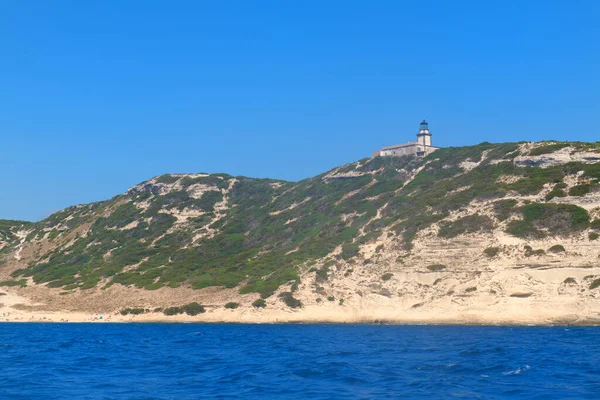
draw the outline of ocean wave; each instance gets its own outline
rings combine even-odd
[[[528,365],[525,365],[525,366],[518,368],[514,370],[508,371],[503,373],[502,375],[506,376],[517,375],[527,371],[531,369],[532,368]]]

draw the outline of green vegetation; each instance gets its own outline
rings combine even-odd
[[[224,307],[227,309],[235,309],[239,307],[239,303],[233,302],[227,302]]]
[[[565,246],[559,245],[554,245],[548,249],[548,252],[553,253],[562,253],[566,251],[564,247]]]
[[[516,292],[511,294],[510,297],[519,298],[527,298],[532,296],[532,293],[524,292]]]
[[[489,247],[485,249],[484,249],[483,253],[487,256],[491,258],[495,257],[499,254],[500,250],[500,248],[498,247]]]
[[[538,194],[548,184],[555,185],[551,198],[564,195],[564,177],[582,171],[585,183],[600,179],[600,165],[572,163],[544,168],[514,165],[513,159],[519,154],[517,143],[481,144],[473,146],[441,149],[422,159],[411,157],[380,157],[362,160],[298,182],[230,176],[225,174],[201,175],[165,175],[136,186],[125,194],[106,201],[65,209],[36,224],[14,221],[0,221],[0,241],[8,243],[0,252],[0,260],[17,246],[15,233],[25,227],[31,231],[27,239],[40,250],[35,260],[11,275],[17,283],[31,277],[35,283],[68,290],[84,290],[97,287],[100,282],[154,290],[163,287],[189,286],[199,289],[211,286],[240,287],[240,293],[258,293],[264,300],[286,285],[292,294],[300,282],[299,272],[314,268],[317,282],[327,281],[335,270],[351,274],[348,265],[359,261],[361,245],[372,242],[386,232],[408,252],[419,233],[439,222],[439,237],[453,238],[463,234],[491,231],[497,223],[519,217],[507,224],[507,232],[523,238],[566,235],[589,228],[600,230],[600,221],[590,223],[586,210],[570,204],[530,203],[504,198],[517,194]],[[449,221],[445,219],[479,201],[492,202],[494,217],[476,214]],[[553,142],[531,151],[539,154],[567,144]],[[479,166],[467,171],[460,165],[465,161],[481,162]],[[179,306],[162,311],[173,315],[184,312]],[[299,306],[291,294],[281,300]],[[502,177],[522,177],[512,184]],[[267,304],[262,300],[253,306],[260,308]],[[588,144],[568,143],[583,148]],[[375,254],[385,251],[379,245]],[[342,252],[334,257],[337,248]]]
[[[452,238],[465,233],[472,233],[481,231],[488,232],[492,230],[494,226],[493,221],[488,217],[475,214],[463,217],[451,222],[441,224],[438,236],[446,238]]]
[[[466,294],[467,293],[471,293],[477,291],[477,287],[469,287],[465,289]]]
[[[569,191],[569,195],[572,196],[583,196],[586,194],[590,193],[592,190],[592,185],[590,184],[578,184],[580,185],[573,186]]]
[[[590,289],[594,289],[600,287],[600,278],[596,278],[598,279],[594,279],[590,285]]]
[[[514,211],[515,206],[517,205],[517,201],[513,199],[508,199],[506,200],[499,200],[494,202],[493,205],[494,211],[498,220],[503,221],[507,219]]]
[[[541,146],[535,148],[530,151],[529,154],[531,156],[535,156],[552,153],[561,149],[569,146],[570,144],[567,142],[563,142],[561,143],[554,143]]]
[[[302,307],[302,305],[301,301],[293,297],[292,293],[290,292],[282,292],[279,296],[281,299],[288,307],[293,308],[298,308]]]
[[[195,302],[179,307],[169,307],[163,310],[163,313],[168,316],[178,315],[184,313],[191,316],[195,316],[205,312],[205,308],[201,305],[196,302]]]
[[[594,232],[590,232],[588,235],[589,240],[592,241],[597,240],[600,236],[598,233]]]
[[[429,271],[433,272],[437,272],[442,271],[446,268],[446,266],[442,264],[431,264],[426,267]]]
[[[4,281],[0,282],[0,287],[17,287],[15,286],[21,287],[25,287],[27,286],[27,282],[26,279],[23,279],[19,280],[14,280]]]
[[[571,277],[566,278],[563,282],[565,284],[575,284],[577,283],[575,278]]]
[[[381,278],[384,281],[388,281],[393,277],[393,273],[386,273],[382,275]]]
[[[586,210],[580,207],[571,204],[537,203],[531,203],[520,208],[519,211],[525,219],[512,221],[507,225],[507,232],[518,237],[533,237],[537,238],[545,236],[546,234],[559,235],[566,235],[576,231],[586,229],[590,223],[590,219]]]
[[[514,236],[523,238],[528,237],[540,238],[544,236],[544,234],[535,228],[532,222],[528,221],[518,220],[513,220],[508,223],[506,232]]]
[[[266,306],[266,302],[264,299],[260,298],[260,299],[255,300],[252,304],[253,307],[258,308],[265,308]]]
[[[143,308],[126,308],[122,310],[121,309],[120,314],[124,316],[127,315],[139,315],[149,311]]]
[[[566,197],[567,193],[563,190],[566,186],[567,185],[562,182],[556,184],[552,190],[545,196],[546,201],[550,201],[552,199],[556,197]]]
[[[526,257],[537,256],[542,256],[546,254],[546,253],[543,249],[539,249],[535,250],[530,246],[526,245],[525,248],[525,255]]]

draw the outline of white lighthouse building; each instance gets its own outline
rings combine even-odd
[[[420,125],[420,128],[417,134],[417,142],[412,142],[384,147],[380,150],[373,152],[373,158],[379,156],[395,156],[414,155],[420,157],[426,156],[439,148],[439,147],[432,146],[432,136],[429,130],[427,121],[423,120]]]

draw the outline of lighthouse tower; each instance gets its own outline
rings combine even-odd
[[[428,147],[432,146],[432,136],[430,132],[428,127],[428,123],[424,120],[423,120],[420,125],[420,129],[417,135],[417,143],[425,148]]]

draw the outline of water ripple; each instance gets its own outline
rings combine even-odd
[[[65,399],[196,399],[200,398],[323,399],[461,398],[486,399],[600,398],[600,367],[597,361],[600,354],[600,328],[570,328],[456,327],[340,325],[267,325],[135,324],[0,324],[0,399]]]

